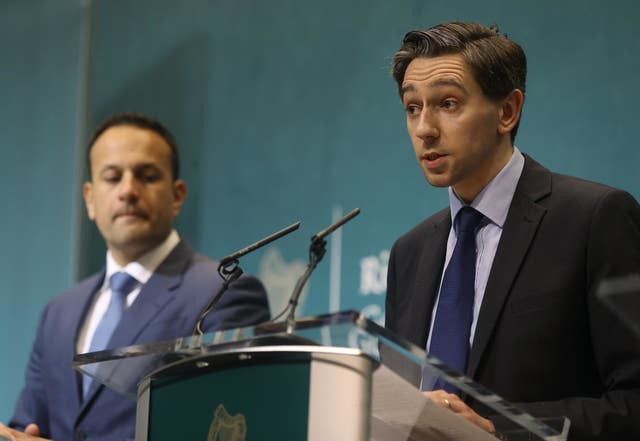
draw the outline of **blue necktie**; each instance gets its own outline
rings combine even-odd
[[[126,297],[135,287],[139,282],[126,272],[116,272],[110,277],[109,281],[111,292],[111,299],[108,308],[97,327],[94,334],[90,347],[89,352],[94,352],[102,350],[106,348],[113,333],[123,315]],[[83,391],[85,398],[88,392],[92,381],[91,377],[85,375],[83,379]],[[96,366],[88,366],[87,369],[95,373],[96,371]]]
[[[465,372],[469,351],[471,326],[473,319],[473,309],[475,292],[476,253],[475,234],[477,229],[486,217],[471,207],[463,207],[456,216],[456,223],[457,241],[451,258],[445,272],[443,279],[433,327],[429,352],[442,361],[449,367],[461,373]],[[458,390],[439,378],[432,389],[444,389],[455,394]]]

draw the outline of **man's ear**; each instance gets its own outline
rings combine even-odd
[[[506,134],[511,132],[518,122],[520,118],[524,99],[524,95],[520,89],[514,89],[502,100],[499,117],[498,132],[501,134]]]
[[[83,185],[83,196],[88,216],[90,220],[95,220],[95,215],[92,197],[92,182],[85,182]]]
[[[178,215],[186,197],[187,191],[186,182],[180,179],[178,179],[173,182],[173,212],[174,216]]]

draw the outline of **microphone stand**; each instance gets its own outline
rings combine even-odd
[[[360,209],[356,208],[346,215],[325,229],[312,236],[309,251],[309,263],[305,271],[298,280],[295,287],[286,309],[289,309],[289,313],[286,319],[286,332],[291,335],[295,329],[295,313],[301,293],[311,274],[326,253],[326,242],[325,237],[360,213]]]
[[[228,289],[229,285],[240,277],[244,273],[239,265],[239,258],[255,250],[264,246],[273,241],[298,229],[300,225],[299,221],[283,229],[266,237],[251,245],[235,252],[221,259],[217,272],[224,281],[214,296],[201,312],[197,321],[192,336],[198,335],[202,336],[204,333],[202,329],[202,323],[207,316],[215,307],[224,293]]]
[[[197,335],[202,336],[204,333],[201,327],[204,320],[217,304],[224,293],[228,288],[230,284],[236,280],[243,274],[243,270],[240,268],[238,259],[235,259],[227,262],[223,266],[222,261],[217,270],[220,276],[224,281],[214,296],[201,312],[194,329],[193,335]]]
[[[286,330],[287,334],[292,334],[295,328],[295,310],[298,304],[299,298],[304,287],[317,265],[322,259],[326,252],[326,241],[321,238],[312,241],[309,251],[309,263],[305,271],[298,280],[295,287],[289,302],[290,311],[286,320],[287,325]]]

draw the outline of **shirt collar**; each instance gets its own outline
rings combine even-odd
[[[117,264],[109,251],[107,251],[106,262],[106,272],[103,286],[108,286],[108,282],[110,278],[115,272],[122,271],[126,272],[138,280],[142,284],[146,283],[160,264],[170,253],[180,241],[180,237],[176,231],[172,230],[171,232],[163,242],[151,250],[142,255],[135,261],[129,263],[123,267]]]
[[[514,146],[514,150],[509,161],[502,169],[476,197],[469,205],[481,213],[493,223],[502,228],[506,219],[508,212],[516,187],[524,166],[524,157],[517,147]],[[457,197],[452,187],[449,187],[449,197],[452,225],[459,210],[466,205]]]

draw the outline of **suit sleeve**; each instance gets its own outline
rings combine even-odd
[[[27,425],[33,423],[38,424],[40,431],[42,437],[50,438],[49,415],[46,400],[46,394],[42,370],[47,368],[43,365],[42,354],[44,342],[45,325],[48,308],[45,309],[42,315],[25,374],[25,385],[21,392],[15,407],[14,414],[9,422],[9,426],[23,432]]]
[[[600,376],[603,389],[601,396],[568,398],[557,401],[519,404],[524,409],[537,417],[565,415],[572,421],[569,440],[640,440],[640,341],[608,309],[596,296],[598,286],[604,279],[640,273],[640,205],[627,193],[613,189],[602,197],[595,206],[588,237],[587,274],[588,297],[587,302],[593,354]]]

